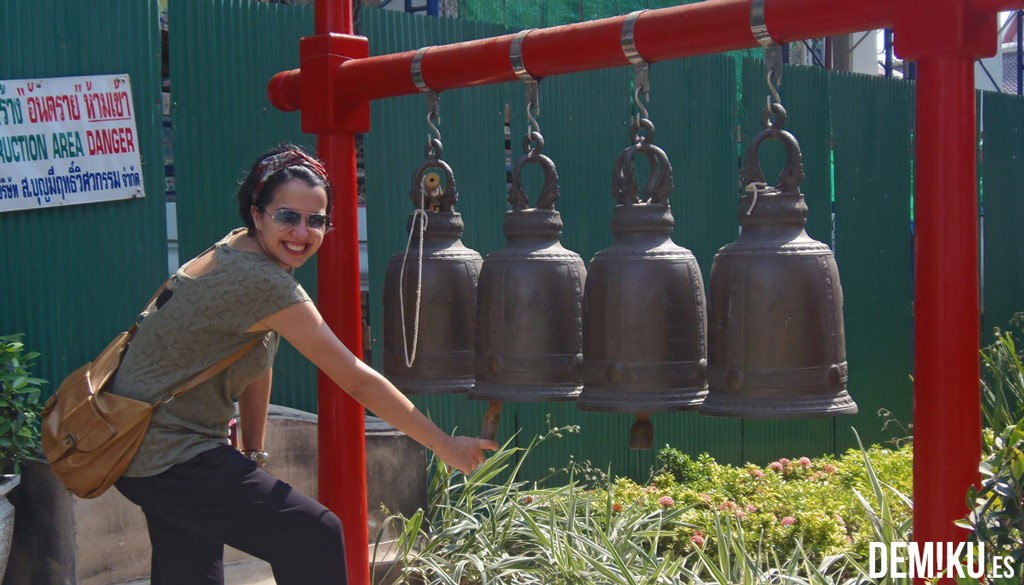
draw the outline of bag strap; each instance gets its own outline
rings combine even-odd
[[[177,387],[152,405],[154,409],[167,403],[189,390],[212,378],[226,369],[258,344],[262,338],[257,338],[222,360],[194,376],[181,385]],[[153,295],[143,310],[142,314],[146,314],[164,291],[168,288],[174,278],[172,274]],[[214,244],[182,266],[179,270],[185,270],[191,263],[207,254],[218,245]],[[129,330],[127,340],[130,341],[138,328],[138,317]]]
[[[138,328],[139,323],[143,314],[146,314],[149,309],[159,297],[169,286],[173,278],[173,276],[165,281],[156,291],[144,307],[143,311],[136,318],[129,329],[127,331],[126,344],[132,340]]]
[[[159,407],[173,400],[182,394],[203,383],[225,370],[249,351],[253,349],[262,339],[262,337],[250,342],[232,354],[210,367],[194,376],[187,381],[170,392],[152,405],[154,409]]]
[[[128,336],[126,339],[126,343],[132,339],[138,328],[139,323],[143,314],[148,314],[148,312],[160,296],[169,286],[175,277],[172,275],[159,287],[145,305],[143,310],[135,320],[132,325],[128,330]],[[217,246],[217,243],[208,248],[203,252],[190,260],[179,269],[184,270],[193,262],[199,258],[203,257]]]

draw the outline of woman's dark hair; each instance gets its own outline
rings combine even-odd
[[[279,186],[293,179],[301,179],[311,187],[322,187],[326,191],[327,197],[326,213],[330,216],[333,205],[333,195],[331,185],[327,178],[307,164],[299,163],[285,167],[269,176],[263,184],[259,185],[263,173],[262,164],[268,158],[290,151],[306,152],[292,143],[283,143],[259,156],[252,164],[247,174],[240,184],[236,194],[239,216],[248,230],[248,235],[254,236],[256,232],[250,209],[254,205],[261,210],[271,203]],[[259,193],[254,201],[253,194],[259,186]]]

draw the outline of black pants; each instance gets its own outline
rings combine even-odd
[[[146,516],[152,547],[151,585],[223,585],[223,545],[227,544],[270,563],[278,585],[343,585],[347,582],[341,521],[327,508],[261,469],[230,446],[225,445],[205,452],[156,476],[140,478],[123,477],[115,485],[129,500],[141,507]]]

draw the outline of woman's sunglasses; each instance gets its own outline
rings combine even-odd
[[[308,229],[318,231],[325,232],[330,230],[330,219],[326,214],[320,213],[302,213],[286,208],[280,208],[273,213],[272,217],[276,224],[280,227],[288,229],[298,227],[305,216]]]

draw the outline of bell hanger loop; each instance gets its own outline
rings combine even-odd
[[[635,32],[637,20],[646,10],[637,10],[629,13],[623,21],[623,30],[620,36],[620,41],[623,46],[623,53],[633,66],[633,101],[638,109],[634,126],[643,126],[642,120],[648,120],[647,108],[643,101],[650,101],[650,64],[642,57],[637,49]],[[643,137],[639,137],[634,139],[639,143],[643,141]]]

